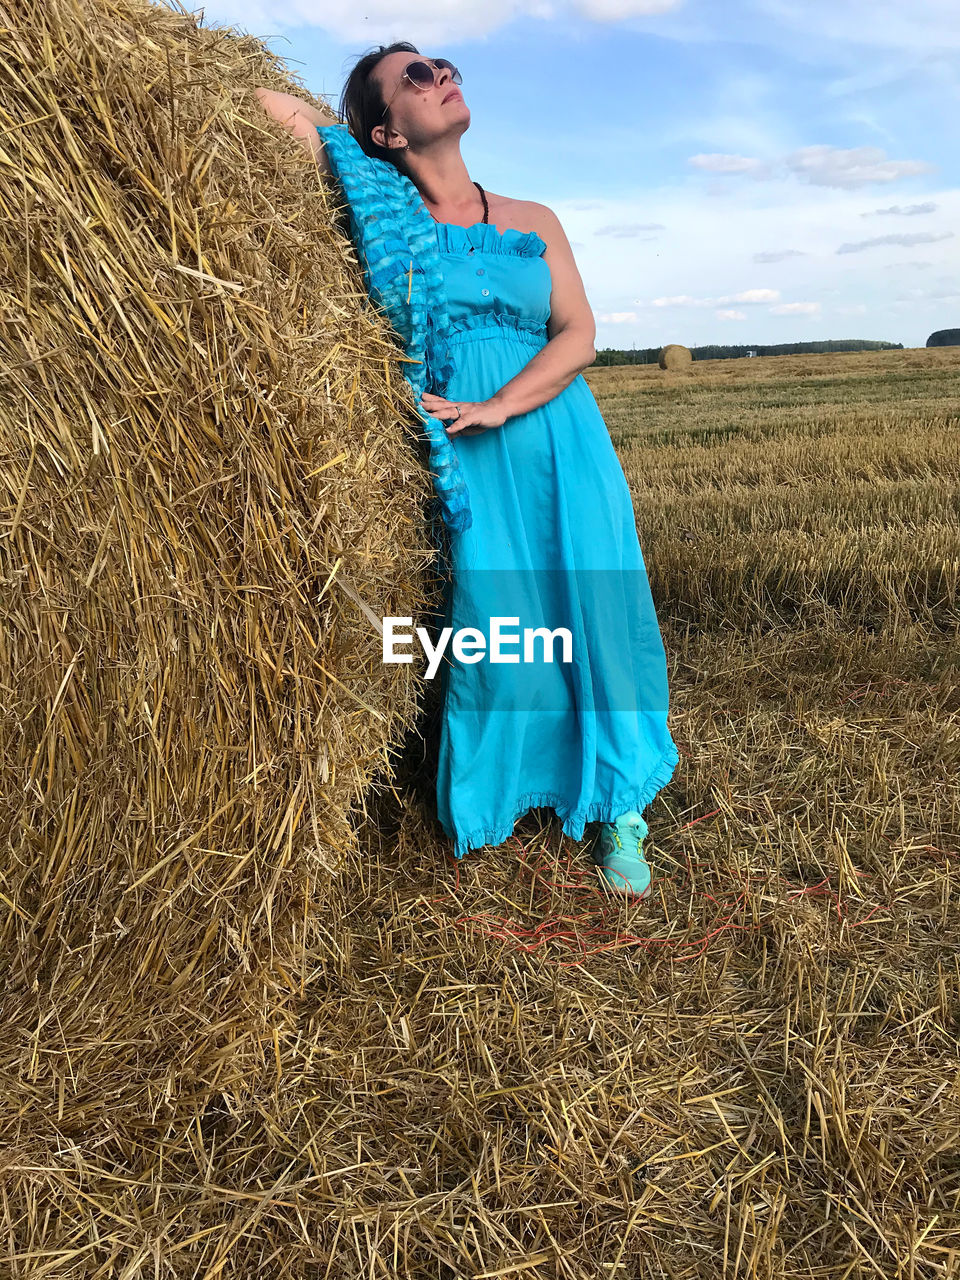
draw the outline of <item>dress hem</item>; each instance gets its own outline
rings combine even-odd
[[[503,844],[512,835],[516,822],[531,809],[537,807],[552,807],[562,821],[562,833],[575,840],[583,840],[585,823],[592,821],[612,822],[630,809],[640,812],[671,779],[679,761],[679,754],[676,745],[672,744],[645,782],[610,801],[595,801],[582,810],[564,813],[564,799],[556,793],[540,792],[527,792],[516,800],[514,817],[510,821],[497,827],[478,828],[455,839],[454,857],[459,861],[473,849]]]

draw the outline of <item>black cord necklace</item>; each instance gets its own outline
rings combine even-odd
[[[489,223],[489,213],[487,197],[481,185],[474,180],[474,184],[480,193],[484,210],[483,223]],[[435,221],[438,221],[435,216],[431,214]]]
[[[484,191],[480,184],[474,181],[474,184],[479,190],[483,204],[484,212],[483,222],[488,223],[488,202]]]

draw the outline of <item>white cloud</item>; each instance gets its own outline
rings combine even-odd
[[[735,174],[747,173],[756,176],[767,169],[763,162],[758,159],[739,155],[715,153],[703,153],[689,157],[688,163],[697,168],[712,173]]]
[[[598,227],[593,234],[600,236],[607,235],[623,238],[637,238],[641,232],[666,230],[665,224],[659,223],[624,223],[622,224],[610,224]],[[640,237],[647,240],[656,238],[651,236]]]
[[[797,0],[754,0],[756,7],[786,30],[785,34],[795,40],[811,40],[820,48],[831,42],[893,49],[901,58],[905,51],[947,50],[960,48],[960,25],[958,21],[956,0],[912,0],[908,6],[900,0]]]
[[[652,299],[650,305],[657,307],[692,306],[704,306],[713,305],[710,300],[699,299],[686,295],[678,295],[676,296],[668,296]]]
[[[932,290],[912,289],[898,296],[897,301],[933,300],[938,301],[955,299],[960,296],[960,290],[954,286]]]
[[[728,320],[741,321],[746,319],[746,313],[733,309],[727,309],[725,310],[717,310],[715,314],[719,319]]]
[[[780,291],[771,289],[754,289],[745,291],[735,296],[729,300],[745,303],[757,303],[777,300],[780,296]],[[726,299],[720,299],[720,301],[726,301]]]
[[[779,316],[798,315],[814,316],[819,314],[821,307],[820,302],[795,302],[777,305],[769,308],[770,314]]]
[[[637,17],[666,13],[682,4],[682,0],[571,0],[570,5],[563,4],[555,5],[545,2],[541,8],[546,11],[535,16],[562,17],[564,9],[571,8],[589,20],[601,22],[614,22]]]
[[[848,189],[878,182],[893,182],[905,177],[932,171],[933,166],[922,161],[889,159],[882,148],[868,146],[846,149],[823,145],[803,147],[785,157],[784,162],[796,175],[813,184]]]
[[[803,256],[807,256],[803,251],[792,249],[754,253],[753,258],[754,263],[778,263],[793,257]]]
[[[862,217],[885,215],[912,216],[931,213],[937,211],[938,205],[932,201],[903,206],[895,205],[862,213]]]
[[[942,233],[924,232],[886,235],[858,242],[845,243],[835,250],[837,254],[847,254],[860,252],[873,247],[885,245],[895,245],[909,247],[918,244],[925,244],[953,238],[954,234],[951,230]]]
[[[387,43],[405,38],[420,47],[438,41],[461,44],[483,38],[518,19],[535,19],[560,25],[574,17],[605,24],[666,14],[682,5],[684,0],[454,0],[365,0],[361,6],[348,0],[328,0],[320,6],[313,0],[214,0],[214,4],[203,6],[209,22],[217,8],[227,14],[222,20],[258,33],[271,33],[287,28],[321,28],[343,43]]]
[[[649,305],[656,307],[705,307],[709,308],[720,307],[732,302],[738,302],[742,304],[759,303],[776,301],[780,296],[780,291],[771,289],[754,289],[742,291],[736,294],[714,297],[697,297],[686,295],[667,296],[652,299]]]
[[[879,246],[867,253],[835,256],[838,243],[861,238],[863,193],[799,184],[736,183],[724,212],[719,248],[717,218],[705,201],[691,199],[689,178],[658,187],[639,183],[627,196],[604,196],[601,208],[572,214],[562,200],[555,207],[569,235],[589,245],[576,256],[586,290],[597,317],[598,346],[644,347],[676,342],[689,346],[728,340],[734,331],[751,343],[778,342],[803,337],[875,337],[922,348],[930,331],[942,326],[956,299],[914,298],[896,301],[908,289],[921,284],[931,291],[953,291],[960,283],[960,235],[911,249],[893,245]],[[624,224],[642,220],[666,224],[655,245],[592,235],[595,226]],[[939,204],[932,231],[960,226],[960,187],[943,185],[923,197]],[[795,254],[772,263],[753,264],[758,245],[789,247]],[[738,296],[754,297],[761,285],[779,293],[775,300],[737,301]],[[777,313],[770,309],[817,299],[821,310],[791,309]],[[744,322],[717,317],[716,310],[736,310],[747,314]],[[910,266],[920,251],[931,266],[921,269]],[[618,323],[604,323],[604,314],[625,317]],[[839,313],[837,307],[867,308]]]
[[[639,317],[637,312],[633,311],[627,312],[595,313],[596,323],[617,324],[639,323]]]
[[[689,157],[688,164],[711,174],[740,175],[759,180],[768,180],[776,175],[791,176],[813,185],[846,189],[853,189],[871,184],[896,182],[904,178],[932,171],[933,166],[924,161],[890,159],[883,148],[868,146],[847,149],[821,144],[800,148],[783,156],[766,161],[756,157],[719,153],[703,153]],[[917,212],[929,212],[926,207],[920,205],[911,207]]]

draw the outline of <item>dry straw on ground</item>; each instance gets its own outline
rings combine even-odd
[[[550,811],[533,811],[504,846],[452,863],[427,811],[384,789],[364,824],[355,813],[365,781],[411,713],[415,683],[407,666],[383,668],[364,613],[408,612],[424,553],[424,473],[408,444],[396,346],[365,306],[357,270],[312,163],[248,95],[256,83],[293,89],[256,39],[196,28],[194,18],[137,4],[52,2],[6,8],[0,116],[0,580],[0,957],[0,1273],[14,1280],[381,1280],[598,1280],[956,1280],[960,1269],[960,931],[957,919],[960,740],[958,640],[960,366],[953,350],[698,362],[697,378],[670,380],[653,367],[588,371],[627,477],[667,648],[678,775],[648,810],[654,897],[630,908],[604,896],[582,848],[560,836]]]
[[[664,370],[675,370],[688,368],[692,361],[692,353],[687,347],[677,344],[668,344],[660,350],[658,361],[659,367]]]

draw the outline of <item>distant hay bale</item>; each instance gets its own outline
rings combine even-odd
[[[692,354],[687,347],[676,344],[670,344],[660,349],[658,360],[659,368],[666,370],[673,370],[685,368],[692,363]]]
[[[267,117],[251,90],[258,84],[296,90],[258,39],[197,25],[197,17],[141,0],[12,0],[6,11],[0,240],[0,501],[4,525],[0,546],[0,838],[3,892],[0,951],[4,976],[3,1183],[11,1252],[64,1276],[75,1268],[135,1274],[161,1238],[185,1268],[252,1275],[263,1244],[240,1223],[260,1177],[286,1176],[264,1107],[290,1042],[310,1032],[297,1024],[305,971],[320,968],[332,896],[352,891],[336,864],[354,849],[365,793],[418,713],[419,664],[383,664],[379,618],[429,608],[434,579],[424,574],[423,515],[432,490],[414,440],[416,414],[399,343],[369,303],[350,243],[332,217],[343,210],[301,144]]]

